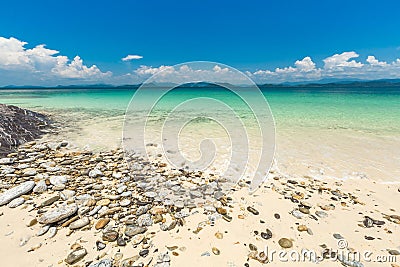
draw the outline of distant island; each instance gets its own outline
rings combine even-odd
[[[321,80],[310,83],[311,82],[297,82],[274,84],[256,84],[260,89],[275,88],[289,88],[294,89],[298,88],[302,89],[307,88],[365,88],[381,87],[388,88],[400,88],[400,79],[383,79],[381,80],[372,80],[368,81],[362,80]],[[112,84],[82,84],[80,85],[68,85],[46,86],[42,86],[26,85],[22,86],[16,85],[9,85],[0,87],[0,89],[137,89],[143,84],[110,85]],[[156,83],[146,84],[147,88],[173,87],[198,88],[215,88],[217,84],[206,82],[200,82],[196,83],[189,83],[182,85],[167,83]],[[234,85],[226,83],[219,83],[218,85],[222,87],[226,86],[239,88],[247,86],[245,85]]]

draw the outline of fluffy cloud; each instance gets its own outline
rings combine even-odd
[[[318,69],[310,57],[306,57],[301,60],[297,60],[294,64],[294,67],[277,68],[273,71],[269,70],[259,70],[252,73],[246,73],[259,83],[277,83],[286,82],[309,81],[314,81],[326,78],[349,79],[362,79],[369,80],[391,78],[400,78],[400,59],[397,59],[391,63],[380,61],[374,56],[368,56],[364,63],[354,59],[360,56],[356,52],[350,51],[328,57],[323,60],[324,66]]]
[[[337,69],[342,70],[345,68],[359,68],[363,66],[364,65],[360,62],[356,62],[355,60],[349,60],[353,58],[358,58],[359,56],[356,52],[352,51],[350,52],[344,52],[340,54],[336,54],[323,60],[324,64],[325,62],[324,68],[327,69],[335,70]]]
[[[32,80],[39,79],[39,80],[74,79],[90,80],[91,81],[106,78],[111,76],[111,72],[102,72],[95,64],[89,67],[83,64],[82,60],[78,55],[71,61],[67,56],[59,55],[59,51],[46,48],[43,44],[38,45],[30,49],[26,48],[27,42],[22,41],[12,37],[8,38],[0,37],[0,68],[2,75],[9,76],[12,74],[19,75],[32,76]]]
[[[247,84],[250,82],[245,75],[240,75],[238,71],[227,67],[222,67],[217,64],[202,62],[199,63],[170,66],[161,65],[160,67],[141,66],[133,72],[137,75],[146,79],[151,77],[152,75],[157,74],[152,78],[152,82],[161,82],[176,83],[178,84],[188,82],[198,82],[202,81],[207,82],[228,83]]]
[[[122,61],[126,61],[135,60],[142,59],[143,57],[144,56],[136,55],[127,55],[126,57],[122,58]]]

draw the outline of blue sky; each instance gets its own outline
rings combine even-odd
[[[357,78],[364,79],[387,78],[398,78],[400,67],[400,33],[399,1],[203,1],[71,1],[2,1],[0,8],[0,85],[25,83],[30,84],[49,84],[106,82],[113,83],[134,83],[142,80],[161,66],[169,66],[188,61],[201,60],[220,62],[244,71],[258,82],[277,82],[334,78]],[[339,56],[333,59],[330,70],[326,71],[326,59],[335,55]],[[137,59],[121,60],[128,55],[138,55]],[[41,44],[46,45],[41,49],[31,50]],[[11,36],[20,42],[10,41]],[[77,55],[81,59],[73,61]],[[142,70],[148,70],[145,76]],[[45,49],[58,52],[51,53]]]

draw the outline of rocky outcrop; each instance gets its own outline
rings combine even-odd
[[[29,141],[31,141],[38,138],[45,133],[44,129],[49,125],[49,119],[45,115],[17,107],[16,106],[0,104],[0,157],[4,157],[9,153],[14,151],[17,146]]]

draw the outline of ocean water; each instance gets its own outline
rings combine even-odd
[[[335,88],[321,90],[313,88],[297,90],[280,88],[263,90],[263,94],[269,103],[278,128],[286,128],[299,127],[319,129],[330,129],[335,128],[348,129],[386,135],[396,135],[400,133],[400,89],[370,88],[366,90],[362,88],[343,89]],[[0,94],[0,103],[10,104],[38,111],[68,115],[78,114],[102,117],[110,117],[124,114],[133,95],[136,90],[100,89],[39,89],[9,90],[1,89]],[[169,109],[188,99],[195,97],[208,97],[221,100],[232,107],[237,107],[240,115],[245,116],[252,112],[245,108],[241,108],[242,101],[232,94],[219,89],[200,89],[186,88],[165,96],[154,110],[155,112]],[[154,93],[149,91],[149,95]]]
[[[275,155],[280,169],[290,174],[340,177],[338,178],[366,177],[387,182],[400,181],[400,88],[300,88],[269,88],[261,92],[270,106],[276,128],[276,148]],[[125,113],[136,90],[120,89],[38,89],[10,90],[0,89],[0,103],[10,104],[49,114],[61,128],[58,138],[71,140],[79,146],[88,145],[92,148],[102,149],[121,145]],[[217,144],[225,153],[214,168],[218,169],[229,160],[226,156],[236,150],[226,136],[226,129],[211,119],[220,119],[224,122],[229,121],[239,129],[242,122],[251,134],[257,129],[257,122],[253,113],[257,108],[246,105],[238,96],[220,88],[179,88],[162,97],[159,101],[154,103],[153,95],[160,93],[155,88],[145,92],[139,103],[134,101],[135,111],[128,116],[133,120],[143,117],[141,106],[154,105],[148,120],[161,125],[170,117],[183,124],[190,118],[190,122],[182,132],[182,144],[178,144],[182,151],[188,150],[185,156],[194,160],[202,157],[199,145],[204,137],[199,134],[202,130],[206,130],[218,139]],[[245,99],[264,105],[259,96],[242,89],[241,94]],[[249,140],[248,147],[256,151],[258,141]],[[264,109],[264,113],[255,115],[269,118],[270,114]],[[191,102],[191,99],[207,99],[216,102],[203,101]],[[209,118],[210,112],[216,114]]]

